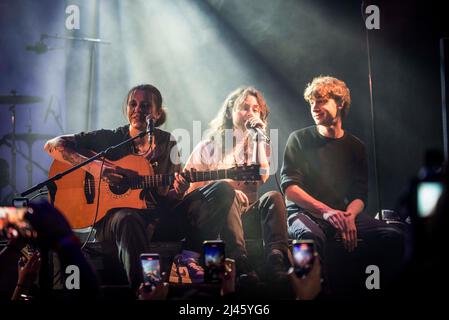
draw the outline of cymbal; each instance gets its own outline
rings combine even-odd
[[[31,144],[39,140],[49,140],[55,137],[55,135],[42,134],[36,133],[16,133],[15,136],[16,140],[24,141],[25,142]],[[12,140],[12,134],[5,134],[1,140],[5,139]]]
[[[0,96],[0,104],[14,105],[19,104],[30,104],[40,102],[44,100],[42,97],[35,96],[15,95],[9,95],[7,96]]]

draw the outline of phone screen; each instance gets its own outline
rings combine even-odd
[[[223,241],[205,241],[203,245],[204,253],[204,258],[205,274],[204,276],[205,282],[221,282],[222,280],[225,269],[225,249]]]
[[[21,234],[25,234],[29,233],[33,230],[31,226],[24,218],[28,208],[4,207],[0,207],[0,237],[11,238],[17,238]]]
[[[141,254],[141,262],[143,274],[144,287],[154,287],[158,285],[162,282],[159,255],[157,254]]]
[[[423,218],[427,217],[431,215],[443,191],[443,187],[441,182],[435,181],[423,181],[418,184],[417,191],[417,212],[419,217]]]
[[[315,243],[311,240],[297,240],[293,242],[293,250],[294,268],[296,273],[298,277],[303,277],[309,273],[312,268],[314,262],[315,256]]]
[[[17,221],[22,221],[27,210],[27,208],[6,207],[0,207],[0,218],[4,219],[4,221],[8,220],[9,222],[13,223]]]

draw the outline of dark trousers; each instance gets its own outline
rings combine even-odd
[[[403,232],[399,229],[384,222],[375,219],[364,213],[360,213],[357,217],[355,222],[356,226],[358,239],[361,239],[354,253],[361,257],[366,266],[374,264],[379,266],[384,283],[390,283],[395,274],[399,271],[402,266],[404,253],[405,239]],[[304,239],[310,239],[315,241],[317,250],[321,258],[323,277],[326,279],[329,273],[329,269],[336,266],[332,266],[328,265],[327,257],[332,253],[327,251],[331,248],[336,248],[330,245],[337,240],[337,230],[326,221],[317,218],[305,212],[296,212],[293,210],[289,210],[288,227],[288,233],[290,238],[299,240]]]
[[[261,233],[256,230],[262,230],[262,236],[265,246],[265,251],[268,255],[275,249],[281,251],[287,258],[288,254],[288,236],[286,222],[286,209],[282,195],[278,192],[270,191],[261,196],[255,203],[248,207],[244,207],[236,198],[233,203],[230,210],[227,223],[227,233],[221,235],[226,242],[229,254],[232,258],[247,254],[245,243],[245,238],[256,237]]]
[[[97,226],[97,240],[102,241],[109,241],[115,244],[120,262],[124,267],[130,284],[133,289],[137,289],[142,282],[142,273],[140,263],[140,254],[146,251],[151,241],[176,241],[185,239],[184,249],[201,252],[203,241],[217,239],[227,221],[228,213],[235,196],[234,190],[227,182],[219,181],[197,189],[189,194],[175,206],[164,212],[157,209],[145,209],[117,208],[109,211]]]

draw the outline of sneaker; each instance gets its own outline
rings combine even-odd
[[[200,283],[204,281],[204,269],[201,267],[196,259],[192,257],[187,257],[181,254],[175,256],[173,261],[169,278],[169,283],[180,284],[185,284]]]
[[[268,255],[267,260],[268,270],[270,274],[270,278],[274,280],[283,280],[287,278],[287,274],[289,267],[284,256],[281,252],[272,252],[272,253]]]

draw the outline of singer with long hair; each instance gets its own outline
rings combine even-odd
[[[128,93],[123,107],[128,123],[114,130],[99,130],[91,132],[60,136],[47,142],[44,149],[56,160],[75,165],[87,159],[86,150],[97,153],[148,130],[149,123],[154,122],[152,140],[146,135],[130,144],[126,145],[107,154],[103,169],[101,171],[101,161],[95,161],[81,168],[96,178],[100,177],[111,185],[119,185],[124,177],[119,173],[121,168],[114,167],[111,163],[128,155],[136,155],[144,158],[153,169],[155,174],[174,174],[175,178],[172,186],[143,189],[141,195],[146,199],[147,209],[141,209],[122,207],[109,210],[102,219],[95,224],[97,240],[111,242],[116,247],[119,259],[125,270],[132,289],[136,291],[142,282],[142,272],[140,264],[140,254],[146,252],[151,241],[175,241],[185,239],[184,248],[184,259],[178,259],[178,263],[184,263],[189,272],[190,280],[201,279],[204,273],[197,260],[204,240],[216,239],[224,230],[227,216],[235,195],[233,188],[227,183],[222,181],[216,182],[199,189],[195,193],[186,194],[190,184],[179,174],[180,164],[176,140],[169,133],[158,128],[166,119],[166,112],[162,105],[162,95],[156,87],[148,84],[134,86]]]
[[[226,242],[229,255],[236,260],[237,273],[242,278],[257,281],[258,277],[248,260],[245,244],[245,238],[259,237],[261,231],[265,246],[266,257],[272,281],[283,277],[289,265],[287,229],[286,224],[286,211],[283,198],[279,192],[271,191],[266,193],[259,198],[257,194],[260,184],[268,180],[270,172],[269,157],[270,148],[264,135],[257,134],[258,130],[265,131],[268,123],[269,109],[260,91],[252,87],[242,87],[231,92],[224,102],[217,115],[211,122],[208,136],[195,147],[185,165],[185,169],[212,170],[227,168],[237,165],[257,163],[261,166],[262,182],[255,183],[230,182],[235,189],[236,196],[228,217],[228,225],[231,232],[221,236]],[[206,183],[191,183],[190,191],[195,190]]]

